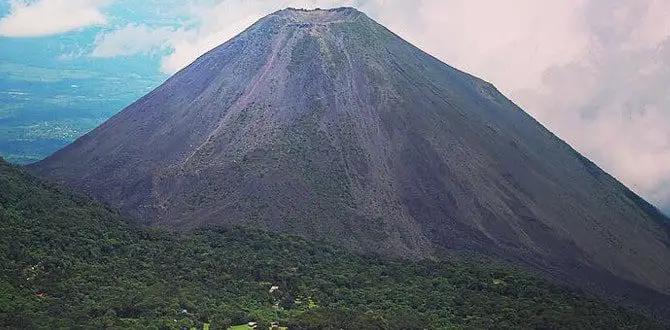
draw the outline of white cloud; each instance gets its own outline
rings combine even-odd
[[[95,40],[95,47],[93,51],[90,55],[93,57],[104,57],[127,56],[137,54],[145,54],[153,52],[157,50],[164,50],[171,47],[170,39],[177,31],[171,28],[166,27],[156,28],[150,28],[145,25],[129,24],[121,28],[107,33],[102,33],[97,36]]]
[[[174,51],[170,54],[163,58],[161,65],[162,70],[167,73],[173,73],[184,67],[193,61],[199,56],[239,33],[255,21],[262,17],[263,9],[258,1],[250,1],[243,4],[240,0],[222,2],[212,7],[201,5],[193,4],[187,8],[194,21],[190,22],[190,27],[183,30],[178,34],[173,35],[170,41]]]
[[[414,44],[454,66],[494,82],[506,92],[538,84],[545,69],[551,65],[568,63],[581,54],[587,45],[589,39],[583,32],[583,28],[577,14],[583,4],[583,0],[540,1],[534,0],[508,0],[504,1],[472,0],[424,1],[413,8],[397,11],[387,5],[389,1],[378,1],[376,6],[371,8],[374,16]],[[404,16],[399,19],[393,16]]]
[[[582,14],[587,23],[590,42],[587,54],[565,65],[555,65],[545,70],[540,84],[517,92],[515,98],[541,121],[633,189],[658,204],[666,207],[670,206],[670,131],[666,128],[670,120],[670,94],[666,93],[670,81],[670,26],[665,22],[670,12],[670,3],[663,1],[591,1]]]
[[[106,24],[107,19],[100,9],[107,1],[103,0],[39,0],[35,1],[19,0],[9,0],[10,8],[8,15],[0,19],[0,36],[11,37],[33,37],[53,35],[81,29],[86,27]]]

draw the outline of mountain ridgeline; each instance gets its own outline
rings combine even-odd
[[[79,140],[31,167],[36,173],[86,193],[151,226],[191,229],[209,225],[246,225],[337,243],[353,250],[379,252],[410,258],[434,258],[446,250],[471,250],[530,265],[555,277],[590,289],[622,296],[667,303],[670,292],[670,227],[664,215],[536,122],[489,83],[448,66],[405,41],[354,8],[310,11],[287,9],[266,16],[234,38],[207,53],[154,90]]]

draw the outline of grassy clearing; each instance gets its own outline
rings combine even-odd
[[[231,326],[228,330],[249,330],[253,329],[246,324],[242,325]]]

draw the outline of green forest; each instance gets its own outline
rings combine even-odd
[[[660,329],[665,325],[641,311],[613,306],[604,301],[536,277],[514,267],[464,258],[453,258],[448,261],[408,261],[351,253],[326,243],[318,244],[301,238],[246,228],[209,228],[186,232],[143,228],[120,216],[117,211],[34,177],[21,168],[0,160],[0,261],[3,270],[0,276],[0,328],[82,328],[202,329],[206,322],[210,329],[226,329],[232,325],[258,321],[265,330],[272,321],[293,329],[430,329],[455,328],[595,328],[606,329],[629,328]]]

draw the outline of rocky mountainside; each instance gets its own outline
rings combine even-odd
[[[487,82],[457,70],[418,49],[353,8],[308,11],[288,9],[268,15],[236,37],[204,55],[156,89],[80,139],[31,168],[38,174],[85,192],[150,225],[190,229],[210,224],[247,225],[336,242],[355,250],[383,252],[413,258],[433,257],[447,249],[468,249],[523,262],[580,285],[631,296],[651,297],[656,293],[670,294],[670,229],[667,217],[540,125]]]

